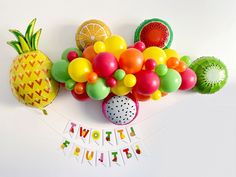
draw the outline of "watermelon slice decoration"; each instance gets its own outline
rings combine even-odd
[[[137,28],[135,32],[134,42],[141,41],[145,43],[146,47],[155,46],[162,48],[162,49],[169,48],[173,39],[173,33],[171,28],[168,23],[160,19],[154,18],[152,19],[150,19],[146,20],[140,24]]]

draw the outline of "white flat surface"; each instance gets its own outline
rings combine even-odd
[[[94,1],[81,1],[77,0],[69,1],[62,0],[52,1],[41,0],[36,3],[30,0],[14,1],[4,1],[0,0],[0,51],[1,55],[0,72],[0,177],[7,177],[35,177],[44,176],[48,177],[77,176],[121,176],[126,177],[130,176],[167,177],[236,177],[236,98],[235,94],[236,86],[235,76],[236,72],[236,61],[235,57],[236,43],[236,1],[210,0],[201,0],[195,1],[185,0],[173,1],[169,0],[161,1],[157,0],[133,1],[110,1],[106,0]],[[144,125],[142,131],[146,136],[143,141],[149,150],[149,156],[138,162],[129,164],[125,167],[119,168],[104,168],[84,167],[58,153],[57,149],[60,138],[51,128],[46,125],[41,115],[36,111],[19,104],[11,94],[8,79],[9,66],[16,54],[5,42],[14,38],[7,30],[12,27],[24,31],[27,24],[34,17],[38,18],[36,28],[42,27],[43,31],[39,46],[53,61],[58,60],[63,49],[75,45],[74,36],[76,29],[84,20],[95,18],[103,20],[111,29],[113,33],[122,35],[131,45],[136,26],[147,18],[157,17],[168,21],[174,30],[174,39],[172,47],[182,55],[187,54],[195,58],[205,55],[214,55],[223,60],[229,69],[229,82],[223,90],[216,94],[207,96],[193,93],[182,93],[172,94],[157,102],[141,103],[140,115],[135,122]],[[102,119],[99,103],[78,103],[67,93],[61,92],[51,107],[68,118],[76,120],[92,127],[106,128],[112,126]],[[89,107],[91,112],[82,111]],[[46,118],[50,119],[50,115]]]

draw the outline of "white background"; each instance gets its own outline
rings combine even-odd
[[[43,0],[37,1],[27,0],[17,1],[9,0],[5,1],[0,0],[0,51],[1,55],[0,70],[0,177],[22,177],[35,176],[54,177],[71,176],[119,176],[178,177],[236,177],[236,105],[235,100],[236,84],[235,80],[236,68],[236,0],[199,0],[195,1],[185,0],[173,1],[169,0],[119,1],[100,0],[96,1],[66,0],[49,1]],[[54,61],[60,58],[61,52],[68,47],[75,46],[74,34],[77,28],[83,21],[93,18],[101,19],[110,27],[113,33],[121,35],[126,39],[128,44],[132,43],[135,29],[144,19],[156,17],[166,20],[171,26],[174,32],[174,37],[172,48],[176,49],[181,55],[190,55],[193,59],[205,55],[213,55],[218,57],[227,65],[229,72],[229,82],[223,90],[213,95],[202,95],[194,93],[174,93],[157,102],[141,103],[140,115],[134,123],[144,126],[140,131],[144,136],[144,142],[150,154],[141,161],[129,164],[125,167],[117,168],[98,168],[81,166],[71,159],[66,158],[58,152],[60,137],[45,123],[44,119],[50,120],[54,115],[52,109],[67,118],[79,121],[86,125],[104,128],[112,126],[102,118],[99,102],[79,103],[73,99],[69,93],[61,92],[49,109],[49,116],[45,118],[38,111],[30,109],[19,103],[11,95],[8,78],[9,66],[16,54],[13,49],[6,45],[6,41],[14,39],[8,31],[9,28],[17,28],[24,32],[28,22],[36,16],[38,20],[36,27],[43,27],[39,48]],[[84,108],[90,108],[89,112],[84,111]]]

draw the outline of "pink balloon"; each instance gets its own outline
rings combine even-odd
[[[194,71],[189,68],[187,68],[184,72],[180,73],[182,79],[182,83],[179,89],[182,90],[188,90],[192,89],[195,85],[197,81],[197,77]]]
[[[140,94],[147,95],[149,95],[153,93],[159,88],[160,82],[159,78],[153,71],[147,70],[140,70],[136,75],[137,82],[136,85],[137,92]]]
[[[115,57],[115,56],[110,53],[106,52],[101,52],[103,53],[100,53],[94,58],[93,63],[93,67],[94,71],[99,75],[97,76],[106,77],[104,78],[111,76],[115,71],[118,67],[118,63]]]

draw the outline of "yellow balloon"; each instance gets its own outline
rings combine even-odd
[[[136,83],[136,77],[132,74],[127,74],[124,79],[124,85],[127,87],[133,87]]]
[[[155,100],[159,100],[162,96],[162,94],[160,90],[158,90],[154,92],[151,96],[152,99]]]
[[[106,51],[106,47],[104,43],[105,42],[99,41],[95,43],[94,46],[94,51],[97,53],[105,52]]]
[[[106,51],[111,53],[116,56],[117,59],[119,59],[121,53],[127,49],[127,45],[125,39],[118,35],[112,35],[112,36],[107,38],[104,42],[105,43]]]
[[[151,58],[155,60],[157,64],[166,64],[167,57],[164,51],[165,50],[160,49],[162,48],[156,47],[150,47],[146,48],[143,52],[144,58],[146,60]]]
[[[87,77],[86,77],[88,73],[92,72],[92,65],[90,61],[88,59],[84,58],[77,58],[73,60],[72,61],[69,65],[68,68],[68,72],[70,76],[74,81],[79,82],[85,82],[87,81]]]
[[[111,89],[112,93],[114,93],[116,95],[120,96],[127,95],[131,90],[131,88],[130,87],[126,87],[123,82],[123,80],[119,81],[118,81],[116,86]]]
[[[179,59],[181,57],[179,55],[175,50],[171,49],[165,49],[164,52],[166,53],[167,59],[172,58],[170,57],[174,57]]]

